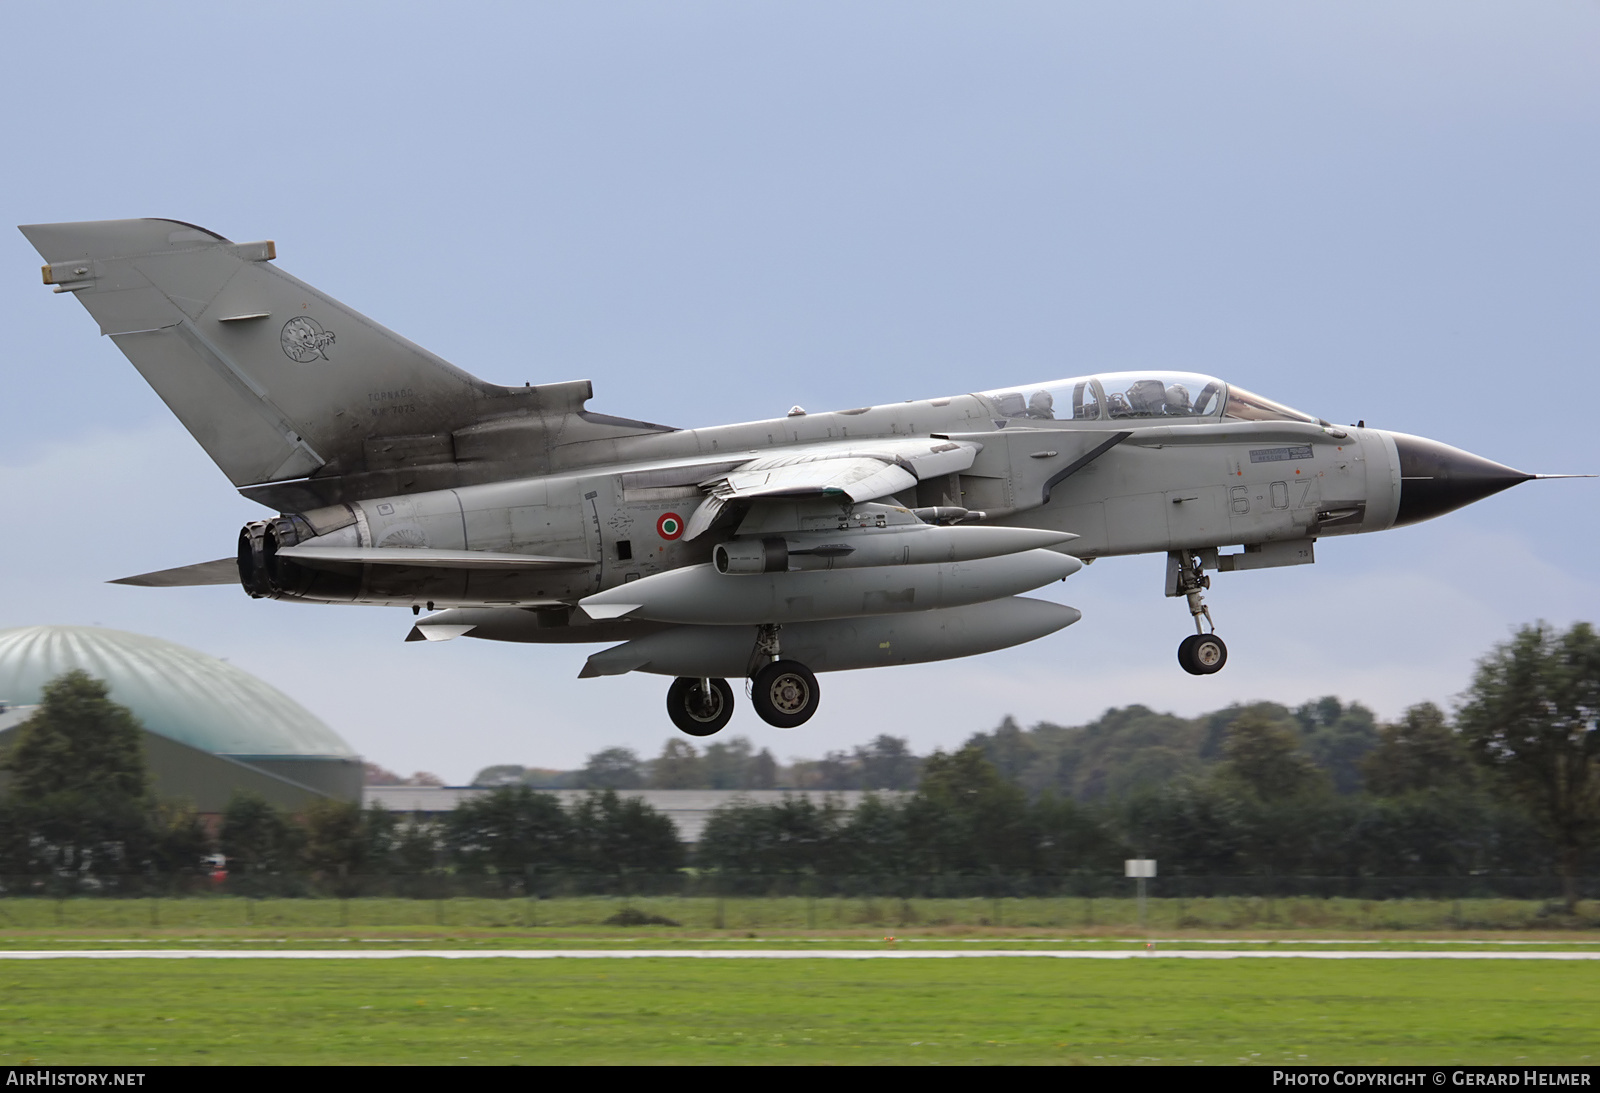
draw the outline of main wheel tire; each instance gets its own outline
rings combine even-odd
[[[710,679],[711,689],[707,693],[703,688],[701,679],[694,677],[679,677],[672,683],[667,696],[668,715],[678,729],[688,735],[702,737],[714,735],[729,723],[734,709],[734,697],[732,689],[725,679],[716,678]]]
[[[814,674],[800,662],[780,659],[760,669],[752,679],[752,701],[759,716],[769,724],[779,728],[794,728],[806,722],[816,711],[819,699],[819,688]]]
[[[1181,667],[1191,675],[1198,675],[1205,674],[1203,669],[1195,658],[1194,652],[1195,646],[1200,639],[1201,635],[1191,634],[1181,641],[1176,654]]]
[[[1192,650],[1192,657],[1199,669],[1199,674],[1214,674],[1223,668],[1227,659],[1227,648],[1221,638],[1214,634],[1198,635]]]

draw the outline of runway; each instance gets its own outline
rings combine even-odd
[[[70,959],[109,960],[261,959],[280,960],[511,959],[527,960],[582,959],[844,960],[1017,958],[1103,960],[1212,960],[1259,959],[1368,960],[1541,960],[1600,961],[1600,952],[1562,951],[1521,952],[1373,950],[1369,951],[1265,950],[924,950],[888,949],[775,950],[593,949],[363,949],[279,950],[181,949],[163,950],[17,950],[0,952],[0,960],[47,960]]]

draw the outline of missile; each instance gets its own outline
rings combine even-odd
[[[593,620],[632,618],[687,624],[787,624],[806,621],[891,614],[961,606],[1011,596],[1072,575],[1083,566],[1077,558],[1045,549],[1033,549],[991,558],[954,562],[758,573],[734,578],[718,572],[714,563],[680,568],[616,586],[581,600],[580,605]]]
[[[713,561],[720,574],[739,575],[814,569],[859,568],[878,566],[968,561],[1057,546],[1079,537],[1073,533],[1003,526],[940,526],[918,524],[874,530],[791,532],[781,536],[738,538],[714,547]]]
[[[1078,621],[1081,612],[1071,607],[1041,600],[1013,597],[984,603],[898,615],[807,622],[785,626],[782,632],[783,657],[800,661],[815,672],[833,671],[951,659],[1002,649],[1040,638]],[[756,631],[750,626],[677,626],[592,654],[579,675],[584,678],[638,671],[669,676],[737,678],[751,674]]]

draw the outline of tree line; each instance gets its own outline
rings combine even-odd
[[[567,784],[670,788],[906,789],[908,797],[873,799],[855,813],[797,798],[771,806],[734,805],[719,813],[703,834],[695,859],[705,868],[753,872],[931,872],[984,869],[1028,873],[1114,869],[1125,856],[1156,856],[1167,875],[1471,876],[1560,875],[1571,903],[1579,877],[1594,872],[1600,815],[1600,640],[1588,623],[1561,632],[1542,624],[1523,628],[1483,659],[1453,718],[1429,702],[1410,707],[1395,723],[1380,723],[1367,707],[1328,696],[1293,708],[1271,703],[1239,705],[1189,720],[1136,705],[1112,710],[1086,725],[1020,727],[1008,717],[992,732],[974,734],[957,753],[917,757],[904,739],[883,735],[865,747],[780,766],[760,758],[741,737],[696,753],[691,744],[673,739],[653,762],[617,747],[596,754]],[[489,768],[511,778],[521,768]]]
[[[220,851],[240,877],[343,876],[378,873],[513,877],[543,873],[664,874],[686,867],[721,875],[1060,875],[1116,872],[1125,856],[1156,857],[1164,876],[1561,876],[1571,903],[1580,877],[1594,871],[1600,815],[1600,639],[1586,623],[1561,633],[1543,625],[1525,628],[1482,660],[1454,718],[1425,703],[1384,725],[1363,707],[1328,697],[1293,709],[1263,702],[1186,720],[1135,706],[1112,710],[1086,726],[1021,728],[1009,719],[953,752],[915,757],[906,741],[888,736],[830,759],[849,788],[891,789],[848,811],[837,801],[791,797],[769,806],[736,801],[712,816],[691,856],[665,816],[618,792],[638,785],[599,785],[569,809],[519,779],[498,786],[438,821],[418,820],[326,801],[293,818],[252,797],[233,801],[213,842],[191,810],[149,796],[134,718],[110,702],[103,685],[77,672],[54,682],[3,763],[12,785],[0,812],[0,874],[103,875],[204,869],[204,856]],[[737,739],[697,752],[686,743],[662,756],[702,764],[650,765],[647,779],[608,748],[584,768],[654,783],[704,779],[708,765],[729,788],[746,788],[763,755]]]
[[[656,759],[646,760],[630,747],[609,747],[590,755],[582,769],[569,771],[501,764],[480,769],[470,784],[485,788],[521,784],[543,789],[712,789],[735,790],[784,789],[827,790],[876,789],[908,790],[915,787],[921,762],[906,739],[882,733],[869,744],[846,751],[832,751],[819,760],[797,758],[784,765],[766,747],[757,752],[748,737],[736,736],[712,742],[700,750],[680,736],[668,739]]]

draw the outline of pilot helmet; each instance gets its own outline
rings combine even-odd
[[[1182,384],[1175,383],[1165,389],[1165,404],[1167,412],[1178,414],[1188,414],[1192,412],[1191,398],[1186,388]]]

